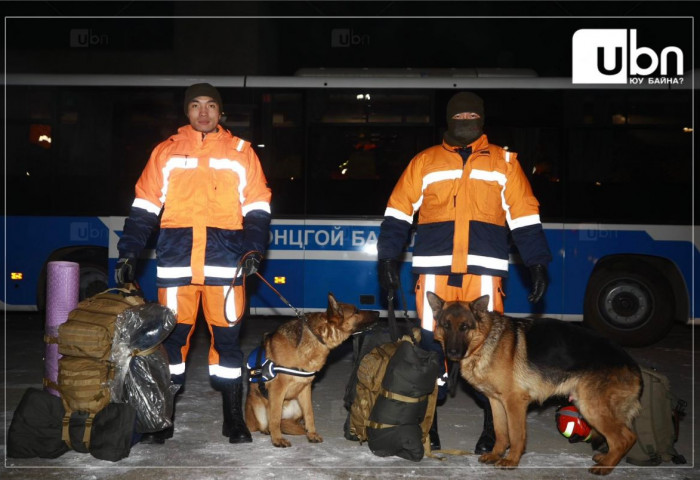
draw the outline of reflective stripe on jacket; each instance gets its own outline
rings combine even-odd
[[[517,154],[489,144],[486,135],[482,136],[470,145],[471,151],[466,162],[455,148],[445,143],[428,148],[414,157],[398,181],[389,199],[379,237],[378,252],[380,259],[399,257],[406,242],[415,211],[419,211],[413,255],[413,272],[418,273],[447,274],[465,273],[506,277],[508,273],[508,228],[526,266],[544,264],[552,260],[539,217],[539,204],[533,194],[529,183],[517,160]]]
[[[188,125],[180,128],[177,133],[156,147],[136,185],[136,196],[117,247],[122,257],[135,257],[140,253],[162,214],[157,247],[158,266],[157,283],[159,287],[179,286],[189,284],[222,285],[229,284],[233,278],[240,255],[250,250],[264,252],[268,239],[271,194],[258,158],[248,142],[236,137],[221,127],[205,136]]]

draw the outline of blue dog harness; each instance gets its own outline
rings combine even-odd
[[[313,377],[316,373],[288,367],[279,366],[266,357],[264,346],[261,345],[254,349],[248,356],[246,365],[248,372],[249,381],[253,383],[263,383],[273,380],[279,373],[303,377]]]

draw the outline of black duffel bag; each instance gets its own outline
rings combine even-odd
[[[8,433],[7,444],[7,456],[11,458],[57,458],[71,449],[62,439],[64,409],[61,399],[45,391],[34,388],[28,388],[15,411]],[[89,447],[83,442],[88,416],[87,412],[73,412],[69,420],[69,434],[71,444],[76,451],[90,454],[99,460],[117,461],[129,455],[136,421],[136,412],[129,404],[111,403],[95,414],[89,433]]]
[[[65,411],[60,398],[40,389],[28,387],[15,411],[8,431],[7,444],[7,456],[13,458],[56,458],[62,455],[70,449],[66,443],[61,440],[62,428],[62,420]]]
[[[424,437],[428,433],[421,428],[425,418],[430,396],[436,394],[436,381],[440,373],[439,357],[435,352],[424,350],[410,342],[405,341],[400,343],[388,364],[382,382],[382,388],[371,411],[367,430],[368,444],[371,451],[378,456],[390,456],[394,455],[413,461],[420,461],[425,453],[423,445]]]

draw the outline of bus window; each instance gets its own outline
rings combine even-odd
[[[654,95],[645,97],[616,95],[616,101],[606,101],[606,95],[598,92],[596,101],[585,102],[586,113],[576,119],[583,121],[584,125],[572,124],[568,134],[566,217],[571,221],[662,224],[689,224],[691,220],[692,149],[688,133],[684,129],[689,109],[680,107],[683,95],[669,95],[663,91]],[[591,117],[598,119],[601,125],[591,126],[585,125]]]
[[[114,126],[112,134],[114,138],[114,149],[110,163],[112,173],[110,181],[118,185],[111,199],[113,204],[108,211],[124,215],[128,214],[134,198],[134,187],[146,164],[153,149],[156,145],[177,132],[178,128],[186,123],[181,100],[182,90],[162,88],[140,89],[121,89],[114,101]]]
[[[418,127],[356,126],[313,125],[311,131],[312,141],[310,147],[310,156],[313,163],[310,167],[307,190],[309,214],[382,216],[386,207],[386,203],[396,182],[410,160],[416,154],[434,143],[432,130]]]
[[[562,150],[560,129],[548,127],[534,127],[525,125],[513,127],[504,127],[495,122],[485,126],[485,131],[490,142],[507,148],[517,154],[519,163],[529,180],[534,194],[540,204],[540,215],[542,220],[547,222],[562,221],[564,212],[562,198],[563,192],[562,188],[561,167],[563,155]]]
[[[303,165],[305,136],[303,126],[303,98],[301,93],[278,92],[274,93],[265,92],[258,95],[261,111],[260,134],[254,146],[262,164],[269,185],[273,192],[271,208],[274,215],[302,215],[304,211],[304,176]]]
[[[382,216],[394,185],[412,157],[422,150],[436,143],[431,110],[431,95],[425,92],[411,93],[381,93],[360,90],[351,92],[315,92],[310,103],[309,152],[307,195],[307,213],[317,215],[347,215]]]

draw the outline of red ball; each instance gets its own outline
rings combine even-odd
[[[570,443],[581,442],[590,442],[592,430],[588,424],[575,406],[571,405],[560,407],[556,412],[555,417],[558,430],[564,437],[568,438]]]

